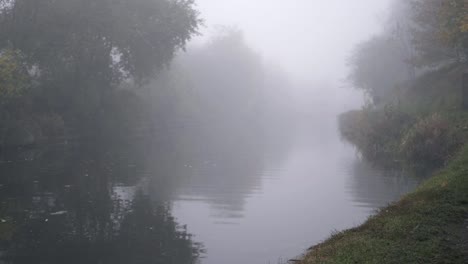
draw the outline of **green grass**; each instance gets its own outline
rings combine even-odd
[[[414,192],[404,197],[400,201],[385,208],[366,222],[362,226],[336,234],[326,241],[312,248],[305,257],[301,264],[324,263],[414,263],[468,263],[466,243],[461,242],[467,238],[468,230],[465,221],[468,217],[468,147],[464,147],[453,161],[443,170],[437,173]]]

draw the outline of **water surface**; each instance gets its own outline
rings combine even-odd
[[[277,263],[281,260],[287,260],[304,252],[308,247],[325,239],[334,231],[353,227],[361,223],[377,209],[395,200],[416,187],[419,181],[398,171],[378,169],[361,159],[353,147],[340,139],[335,129],[325,129],[320,133],[310,126],[301,126],[290,130],[290,134],[272,138],[268,145],[255,161],[256,165],[249,168],[251,160],[245,153],[233,161],[227,161],[226,169],[212,168],[203,164],[191,165],[201,169],[194,169],[190,180],[182,183],[173,199],[173,213],[181,222],[188,223],[191,231],[199,241],[202,241],[208,251],[202,263],[212,264],[219,263]],[[237,169],[228,168],[232,162],[236,163]],[[287,138],[287,145],[277,143]]]
[[[311,125],[291,125],[277,129],[244,129],[235,131],[225,127],[193,125],[197,128],[174,126],[167,137],[148,140],[71,142],[34,149],[2,153],[0,167],[0,195],[1,201],[0,222],[0,258],[6,263],[158,263],[165,264],[200,263],[204,264],[273,263],[297,256],[310,246],[325,239],[335,230],[340,230],[358,225],[377,209],[395,200],[415,187],[419,181],[400,172],[377,169],[360,159],[353,147],[339,139],[334,120],[319,127]]]

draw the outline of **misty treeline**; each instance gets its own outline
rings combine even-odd
[[[261,57],[251,50],[244,41],[239,30],[224,28],[206,44],[189,49],[189,54],[183,54],[188,42],[197,34],[202,21],[191,0],[135,0],[129,1],[89,0],[38,1],[30,0],[0,0],[0,145],[26,145],[52,139],[91,136],[125,135],[149,130],[154,133],[162,131],[164,125],[175,120],[189,119],[210,122],[222,121],[233,125],[236,120],[246,120],[258,117],[268,108],[266,86],[287,86],[287,80],[280,70],[265,70]],[[270,100],[283,105],[280,95]],[[274,81],[267,81],[269,77],[274,77]]]
[[[381,33],[358,45],[349,59],[350,73],[348,78],[353,86],[364,91],[369,100],[361,111],[353,111],[343,114],[340,119],[341,129],[345,137],[356,145],[367,158],[391,163],[404,161],[415,164],[443,165],[452,156],[462,143],[462,137],[457,128],[462,125],[461,109],[462,103],[461,77],[466,68],[468,49],[468,2],[463,0],[394,0],[384,23],[384,29]]]
[[[413,80],[424,73],[441,68],[450,64],[466,62],[468,49],[468,2],[461,0],[393,0],[389,14],[384,23],[384,29],[382,33],[373,37],[357,46],[349,60],[349,64],[351,68],[349,79],[355,87],[362,89],[367,93],[372,101],[377,104],[390,100],[395,96],[399,86],[405,81]]]
[[[279,120],[285,120],[291,112],[291,106],[287,91],[290,85],[289,81],[285,73],[280,68],[265,64],[262,57],[248,46],[241,31],[235,28],[227,27],[219,27],[211,38],[204,43],[192,46],[187,51],[178,55],[172,64],[147,86],[149,94],[149,101],[156,120],[155,129],[170,129],[166,126],[174,126],[185,124],[185,128],[216,128],[216,134],[220,134],[224,137],[253,128],[261,129],[263,125]]]

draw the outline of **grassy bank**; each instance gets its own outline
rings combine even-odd
[[[312,248],[305,257],[301,264],[324,263],[468,263],[468,222],[468,147],[464,147],[453,161],[444,169],[437,173],[414,192],[404,197],[398,202],[383,209],[361,226],[334,235],[324,242]]]
[[[334,263],[468,263],[468,143],[468,111],[462,110],[461,95],[461,77],[464,67],[459,65],[452,65],[436,71],[430,72],[403,86],[398,96],[381,105],[369,105],[360,110],[350,111],[340,116],[340,129],[343,137],[354,145],[368,160],[380,165],[401,166],[409,169],[420,168],[441,169],[415,191],[405,196],[401,200],[382,209],[361,226],[335,234],[324,242],[311,248],[300,264]]]

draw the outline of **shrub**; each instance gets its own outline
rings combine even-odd
[[[0,103],[4,103],[4,102],[21,96],[25,91],[29,87],[30,83],[29,77],[26,69],[21,61],[21,56],[19,52],[10,50],[4,50],[0,52]]]
[[[392,163],[398,153],[399,141],[412,122],[413,118],[407,114],[398,110],[390,104],[385,107],[381,108],[367,107],[359,111],[351,111],[341,115],[339,119],[340,130],[343,137],[358,147],[358,148],[366,158],[375,161],[389,159]]]
[[[420,120],[405,134],[400,145],[400,152],[407,162],[416,165],[426,165],[441,166],[458,150],[461,145],[461,136],[450,124],[444,117],[437,113]]]

